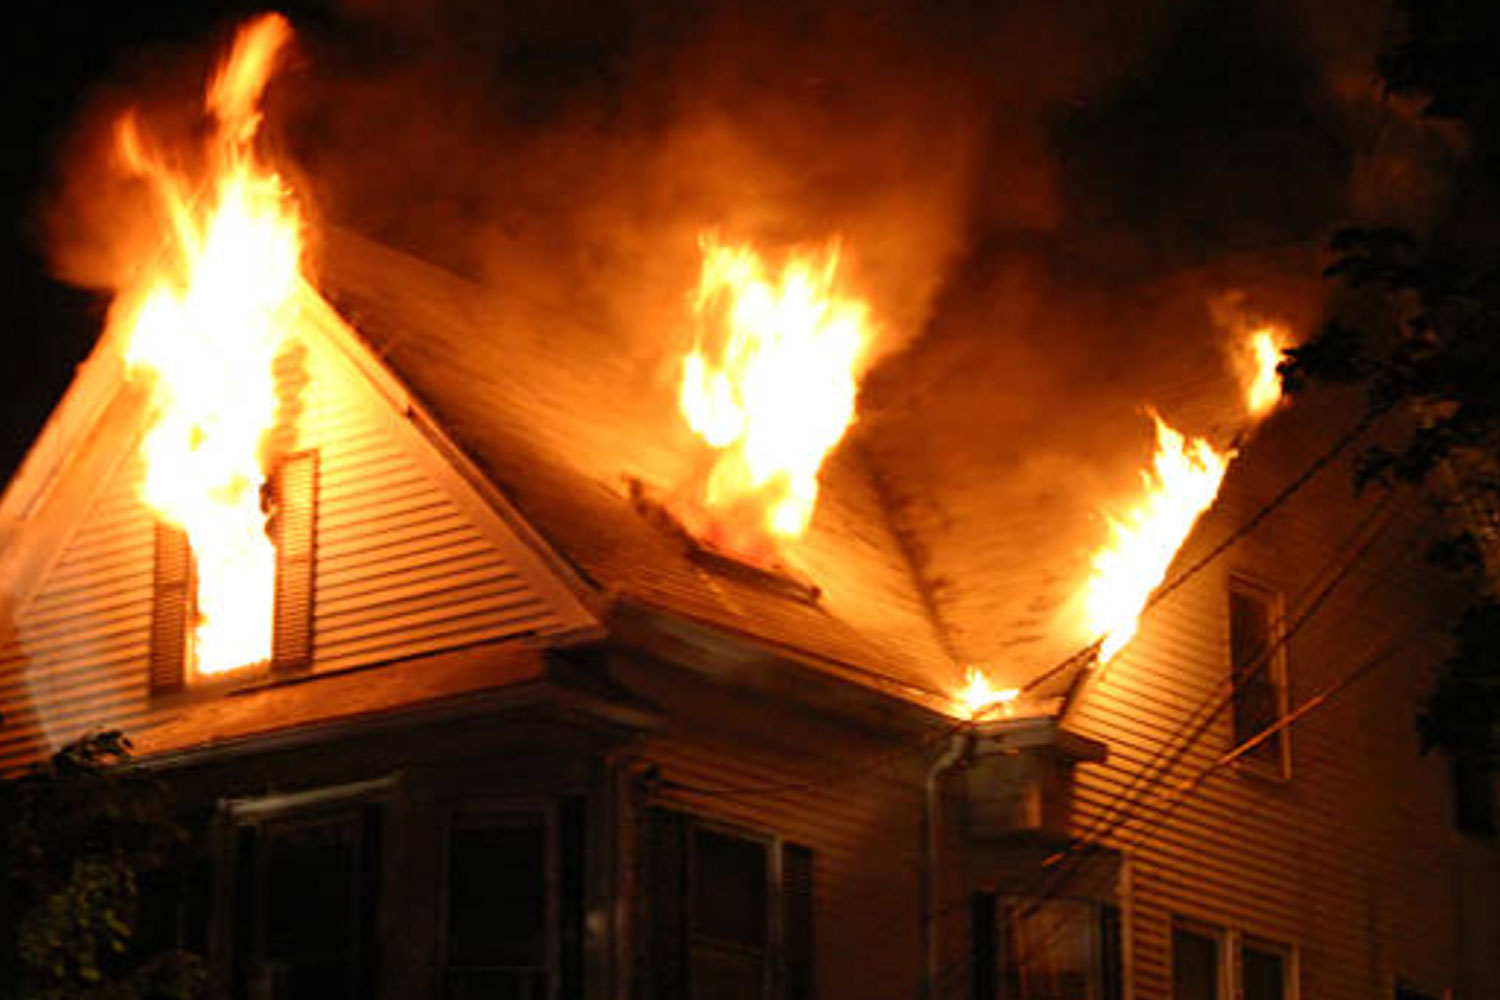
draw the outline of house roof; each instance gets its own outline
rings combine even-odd
[[[841,449],[825,469],[825,490],[810,533],[788,558],[821,592],[812,601],[740,574],[720,572],[694,556],[683,538],[652,516],[634,499],[632,482],[663,492],[686,476],[694,452],[673,408],[670,386],[660,382],[651,360],[613,352],[576,331],[557,333],[566,316],[537,315],[502,306],[498,293],[352,234],[336,232],[329,237],[318,282],[340,313],[529,523],[599,591],[613,601],[704,624],[906,697],[942,701],[960,684],[962,671],[943,646],[876,483],[857,449]]]
[[[1086,661],[1077,655],[1091,640],[1071,613],[1103,526],[1096,504],[1110,481],[1137,486],[1150,449],[1149,421],[1121,428],[1090,411],[1086,391],[1064,398],[1054,413],[1006,394],[1015,358],[987,350],[980,359],[926,337],[907,353],[885,361],[867,382],[857,426],[824,465],[820,500],[810,530],[783,552],[786,564],[818,590],[815,600],[697,558],[685,537],[641,505],[637,492],[660,496],[689,479],[705,455],[676,412],[677,361],[671,336],[622,338],[599,311],[546,301],[525,287],[487,287],[344,230],[323,236],[317,284],[334,308],[450,443],[606,608],[627,608],[631,631],[655,618],[668,632],[681,622],[696,636],[714,632],[932,707],[947,707],[971,664],[982,667],[996,687],[1030,686],[1036,712],[1049,712]],[[82,427],[96,407],[83,405],[118,381],[118,365],[101,345],[0,504],[0,531],[44,491],[52,464],[36,452],[65,453],[69,427]],[[1069,451],[1087,424],[1090,447]],[[1100,452],[1114,455],[1112,469],[1101,468]]]
[[[571,311],[526,300],[526,288],[488,288],[348,232],[332,232],[324,249],[319,283],[335,307],[540,534],[608,597],[716,627],[910,696],[952,697],[968,665],[982,665],[997,687],[1035,684],[1036,699],[1060,697],[1084,659],[1076,656],[1092,637],[1077,629],[1075,601],[1102,524],[1096,509],[1098,471],[1060,447],[1027,450],[1016,445],[1045,433],[1023,407],[1007,408],[979,370],[960,391],[933,390],[921,399],[887,391],[824,466],[823,492],[809,533],[786,548],[786,560],[821,591],[812,603],[703,565],[679,536],[644,514],[632,498],[632,481],[661,492],[686,479],[701,455],[676,412],[673,357],[640,353]],[[1150,423],[1119,432],[1118,462],[1133,484],[1150,451]],[[897,385],[922,385],[924,357],[894,358]],[[1069,433],[1066,411],[1053,435]]]

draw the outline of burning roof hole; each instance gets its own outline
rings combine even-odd
[[[775,557],[769,555],[759,560],[719,547],[693,536],[673,513],[663,499],[638,478],[626,476],[632,505],[641,516],[682,544],[689,559],[697,565],[726,578],[757,587],[810,604],[818,603],[822,591],[817,585]]]

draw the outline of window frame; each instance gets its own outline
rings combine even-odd
[[[1230,933],[1226,927],[1194,917],[1174,913],[1169,916],[1166,965],[1169,972],[1169,998],[1177,1000],[1176,963],[1177,956],[1176,935],[1179,929],[1186,933],[1211,940],[1214,944],[1215,970],[1214,1000],[1228,1000],[1233,996],[1235,969],[1230,968],[1236,954],[1231,950]]]
[[[1300,949],[1294,943],[1254,933],[1194,916],[1173,912],[1168,917],[1167,956],[1166,965],[1170,973],[1168,996],[1175,1000],[1176,947],[1173,941],[1178,930],[1214,941],[1217,970],[1214,1000],[1245,1000],[1244,955],[1247,949],[1279,954],[1282,959],[1282,978],[1283,1000],[1300,1000]]]
[[[1246,949],[1252,949],[1266,953],[1276,953],[1282,958],[1282,1000],[1300,1000],[1300,976],[1299,951],[1293,944],[1257,935],[1233,931],[1235,968],[1234,978],[1237,989],[1236,996],[1244,999],[1244,958]]]
[[[1240,690],[1237,665],[1234,660],[1233,601],[1237,595],[1257,601],[1268,613],[1268,643],[1272,653],[1263,670],[1273,689],[1275,709],[1272,725],[1280,725],[1287,718],[1290,708],[1290,678],[1284,597],[1279,589],[1250,574],[1232,571],[1227,577],[1225,592],[1226,607],[1225,648],[1231,692],[1228,744],[1231,750],[1238,748],[1251,734],[1244,736],[1237,731],[1236,715]],[[1282,725],[1272,737],[1276,751],[1274,759],[1268,760],[1250,753],[1243,754],[1233,762],[1240,773],[1282,782],[1289,781],[1292,775],[1291,728]]]
[[[792,958],[788,945],[788,910],[790,898],[786,890],[786,854],[791,849],[805,850],[815,873],[817,851],[780,834],[667,803],[651,803],[643,809],[647,830],[658,812],[676,816],[683,825],[684,843],[687,852],[680,875],[686,912],[682,936],[686,982],[691,996],[693,931],[697,918],[693,899],[697,858],[694,836],[699,830],[757,845],[765,852],[766,949],[763,962],[761,997],[765,1000],[781,1000],[790,995]],[[658,970],[650,970],[651,940],[655,930],[652,912],[656,880],[649,877],[639,885],[640,902],[639,913],[642,953],[648,966],[644,994],[651,997]],[[813,964],[812,992],[816,993],[816,930],[812,930],[809,959]],[[652,850],[644,840],[638,846],[644,861]],[[816,878],[814,874],[810,904],[816,914]]]
[[[149,690],[154,699],[221,693],[308,671],[312,667],[314,640],[313,632],[321,490],[321,454],[318,448],[305,448],[282,456],[260,482],[262,496],[280,497],[284,489],[283,476],[292,468],[306,481],[299,500],[306,522],[297,554],[285,552],[285,521],[277,521],[277,512],[268,510],[265,530],[275,553],[275,569],[272,581],[270,657],[207,675],[197,669],[194,628],[198,596],[198,576],[193,548],[183,529],[158,517],[154,517],[152,635],[148,652]],[[288,577],[288,566],[294,562],[306,564],[296,588]],[[163,607],[164,594],[181,589],[180,608]]]
[[[399,774],[288,793],[221,800],[217,816],[212,911],[213,929],[210,948],[211,994],[232,997],[253,995],[250,982],[241,980],[253,958],[253,945],[247,950],[247,933],[259,936],[259,927],[244,925],[246,907],[255,905],[244,897],[245,880],[262,876],[263,860],[253,859],[251,872],[245,872],[242,849],[246,836],[286,823],[309,822],[343,813],[377,811],[381,823],[370,862],[375,882],[375,905],[365,914],[362,929],[372,945],[368,954],[358,953],[368,981],[377,986],[382,976],[382,940],[387,933],[389,889],[387,875],[390,857],[392,807],[402,786]],[[359,815],[361,851],[368,843],[367,817]],[[250,892],[263,893],[266,887],[261,883]],[[250,918],[257,925],[259,916]]]
[[[1012,931],[1010,915],[1016,907],[1034,903],[1043,905],[1068,904],[1086,908],[1087,919],[1083,927],[1086,949],[1088,1000],[1112,1000],[1108,991],[1106,964],[1111,960],[1107,954],[1104,928],[1105,914],[1110,908],[1114,911],[1116,942],[1120,952],[1113,957],[1115,974],[1119,976],[1119,997],[1129,996],[1128,979],[1125,974],[1126,951],[1125,924],[1125,906],[1094,896],[1055,896],[1046,898],[996,894],[989,897],[994,909],[993,923],[995,958],[995,1000],[1011,1000],[1008,979],[1010,969],[1021,965],[1012,950]]]
[[[447,804],[442,809],[437,853],[436,932],[434,946],[435,996],[447,997],[451,932],[450,923],[452,840],[456,820],[466,817],[541,817],[545,830],[546,843],[545,902],[545,966],[546,996],[557,997],[561,981],[561,836],[560,803],[552,800],[483,798]]]
[[[685,870],[685,895],[688,902],[685,934],[690,985],[695,951],[700,939],[697,925],[701,919],[696,902],[699,856],[696,835],[701,832],[757,846],[762,851],[765,874],[763,883],[765,915],[764,948],[761,958],[761,996],[768,1000],[779,995],[780,971],[783,961],[783,906],[781,887],[783,844],[778,836],[712,819],[689,816],[687,831],[688,854]],[[712,941],[717,946],[733,946],[730,942]]]

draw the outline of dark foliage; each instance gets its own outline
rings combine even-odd
[[[129,766],[130,742],[117,730],[86,735],[22,775],[0,784],[0,998],[136,1000],[191,997],[200,993],[204,974],[199,959],[141,933],[143,884],[152,874],[179,868],[188,837],[173,820],[168,793],[162,783]]]
[[[1389,227],[1348,228],[1338,233],[1331,244],[1337,259],[1328,274],[1382,305],[1380,322],[1331,322],[1314,340],[1291,352],[1281,369],[1291,391],[1315,382],[1364,386],[1371,413],[1400,412],[1407,430],[1391,442],[1365,449],[1357,466],[1357,483],[1402,481],[1423,486],[1446,509],[1455,533],[1432,548],[1432,561],[1475,581],[1477,598],[1455,634],[1455,652],[1418,723],[1423,743],[1457,755],[1492,757],[1500,745],[1500,607],[1493,595],[1493,581],[1500,578],[1500,233],[1496,233],[1496,145],[1493,133],[1494,111],[1500,92],[1500,7],[1489,0],[1405,0],[1406,35],[1382,55],[1377,67],[1388,93],[1421,100],[1426,115],[1463,124],[1472,147],[1471,161],[1451,177],[1451,212],[1422,234]]]

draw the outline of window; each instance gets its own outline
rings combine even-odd
[[[1294,952],[1290,946],[1189,919],[1173,918],[1171,933],[1172,1000],[1225,1000],[1231,996],[1239,1000],[1297,1000]],[[1237,958],[1231,965],[1230,956]]]
[[[1285,656],[1280,634],[1281,624],[1280,599],[1274,592],[1235,578],[1231,580],[1229,596],[1229,636],[1233,718],[1233,741],[1236,748],[1265,733],[1281,719],[1285,710]],[[1241,757],[1278,775],[1289,773],[1286,731],[1278,730],[1267,735]]]
[[[1393,991],[1394,1000],[1443,1000],[1439,994],[1420,990],[1398,979]]]
[[[1495,803],[1493,767],[1488,759],[1474,755],[1457,755],[1451,761],[1451,770],[1455,824],[1461,832],[1493,837],[1495,833]]]
[[[1172,965],[1172,1000],[1219,1000],[1222,995],[1222,959],[1223,943],[1222,932],[1206,926],[1174,920],[1171,935]]]
[[[992,894],[982,893],[979,897],[975,929],[975,996],[1000,1000],[1118,1000],[1123,996],[1119,910],[1114,905],[1085,899],[998,899]]]
[[[1273,943],[1247,939],[1241,943],[1240,957],[1241,993],[1242,1000],[1291,1000],[1293,995],[1292,968],[1290,949]]]
[[[655,1000],[710,996],[716,1000],[810,1000],[814,995],[812,918],[813,858],[810,850],[772,837],[749,834],[668,809],[654,808],[648,814],[647,842],[643,852],[647,996]]]
[[[447,833],[443,996],[455,1000],[480,997],[525,1000],[581,995],[583,887],[582,800],[567,800],[558,810],[464,809],[452,814]]]
[[[235,826],[233,931],[233,996],[282,1000],[332,1000],[372,996],[376,934],[380,909],[380,868],[383,811],[378,804],[356,802],[251,816]]]
[[[280,670],[302,669],[310,663],[312,647],[312,620],[318,473],[318,456],[314,450],[291,455],[282,461],[262,491],[262,502],[267,518],[266,530],[274,545],[276,557],[271,634],[271,669]],[[181,529],[160,521],[155,528],[154,587],[150,656],[150,684],[153,694],[180,691],[194,676],[193,634],[197,617],[198,580],[194,557],[186,535]]]

